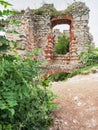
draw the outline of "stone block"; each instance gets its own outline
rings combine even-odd
[[[89,15],[87,14],[88,15],[83,15],[81,18],[81,20],[86,21],[84,20],[89,20]]]
[[[80,21],[80,17],[76,17],[75,20],[76,21]]]

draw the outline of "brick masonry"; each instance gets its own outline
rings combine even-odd
[[[47,61],[47,65],[42,67],[45,71],[49,74],[60,72],[65,72],[69,73],[76,69],[81,67],[82,66],[83,66],[78,56],[83,52],[87,50],[88,50],[89,46],[93,46],[94,47],[93,39],[91,34],[89,32],[88,21],[89,23],[89,9],[85,4],[85,3],[80,2],[76,2],[71,5],[65,10],[68,13],[62,14],[62,13],[57,16],[55,16],[51,18],[50,14],[48,10],[42,14],[39,14],[39,15],[33,12],[29,9],[25,10],[24,13],[21,13],[14,16],[11,16],[10,19],[11,20],[15,19],[20,20],[20,24],[16,26],[17,25],[11,25],[9,26],[9,30],[15,30],[19,32],[19,34],[7,34],[8,39],[12,39],[19,42],[20,43],[17,48],[17,52],[18,51],[20,55],[25,55],[26,52],[31,52],[38,48],[41,48],[41,50],[38,54],[36,58],[38,60],[42,62],[43,62]],[[70,37],[70,45],[69,52],[65,55],[58,55],[54,53],[54,48],[55,40],[54,41],[53,27],[59,24],[68,24],[70,27],[70,33],[69,31]],[[42,7],[48,9],[49,4],[42,5],[44,6]],[[49,5],[52,6],[54,5]]]

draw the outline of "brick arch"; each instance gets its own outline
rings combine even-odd
[[[55,70],[57,71],[54,70],[46,72],[43,76],[44,79],[47,79],[47,77],[52,76],[50,75],[61,73],[62,72],[70,74],[69,73],[71,72],[67,70],[67,69],[65,70],[60,71],[62,70]]]
[[[73,20],[73,19],[72,15],[61,15],[56,17],[55,17],[51,19],[51,27],[53,27],[58,24],[69,24],[70,25]]]
[[[70,27],[70,40],[71,42],[74,38],[74,31],[73,33],[74,28],[73,19],[72,15],[60,15],[62,16],[55,17],[51,19],[51,30],[54,26],[62,24],[68,24]]]

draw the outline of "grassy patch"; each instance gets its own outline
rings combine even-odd
[[[64,72],[60,72],[62,73],[58,73],[51,75],[49,76],[51,77],[49,77],[51,81],[57,81],[55,82],[59,81],[63,81],[68,74]]]
[[[57,81],[55,82],[62,81],[67,80],[67,79],[75,76],[79,74],[84,75],[88,75],[90,73],[96,73],[98,68],[98,64],[94,64],[96,65],[86,66],[83,68],[79,68],[81,69],[76,70],[73,72],[69,74],[64,72],[54,74],[50,76],[49,77],[51,81]]]
[[[98,64],[94,64],[96,65],[86,66],[83,68],[81,68],[69,74],[65,77],[65,80],[67,80],[67,79],[79,74],[85,75],[91,73],[96,73],[96,71],[98,68]]]

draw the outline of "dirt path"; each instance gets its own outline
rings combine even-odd
[[[59,104],[61,107],[55,113],[55,117],[54,126],[50,129],[53,130],[98,130],[98,73],[94,74],[92,74],[81,76],[83,75],[79,75],[72,78],[65,82],[55,82],[52,84],[52,88],[55,94],[56,93],[58,95],[57,100],[56,98],[55,103]]]

